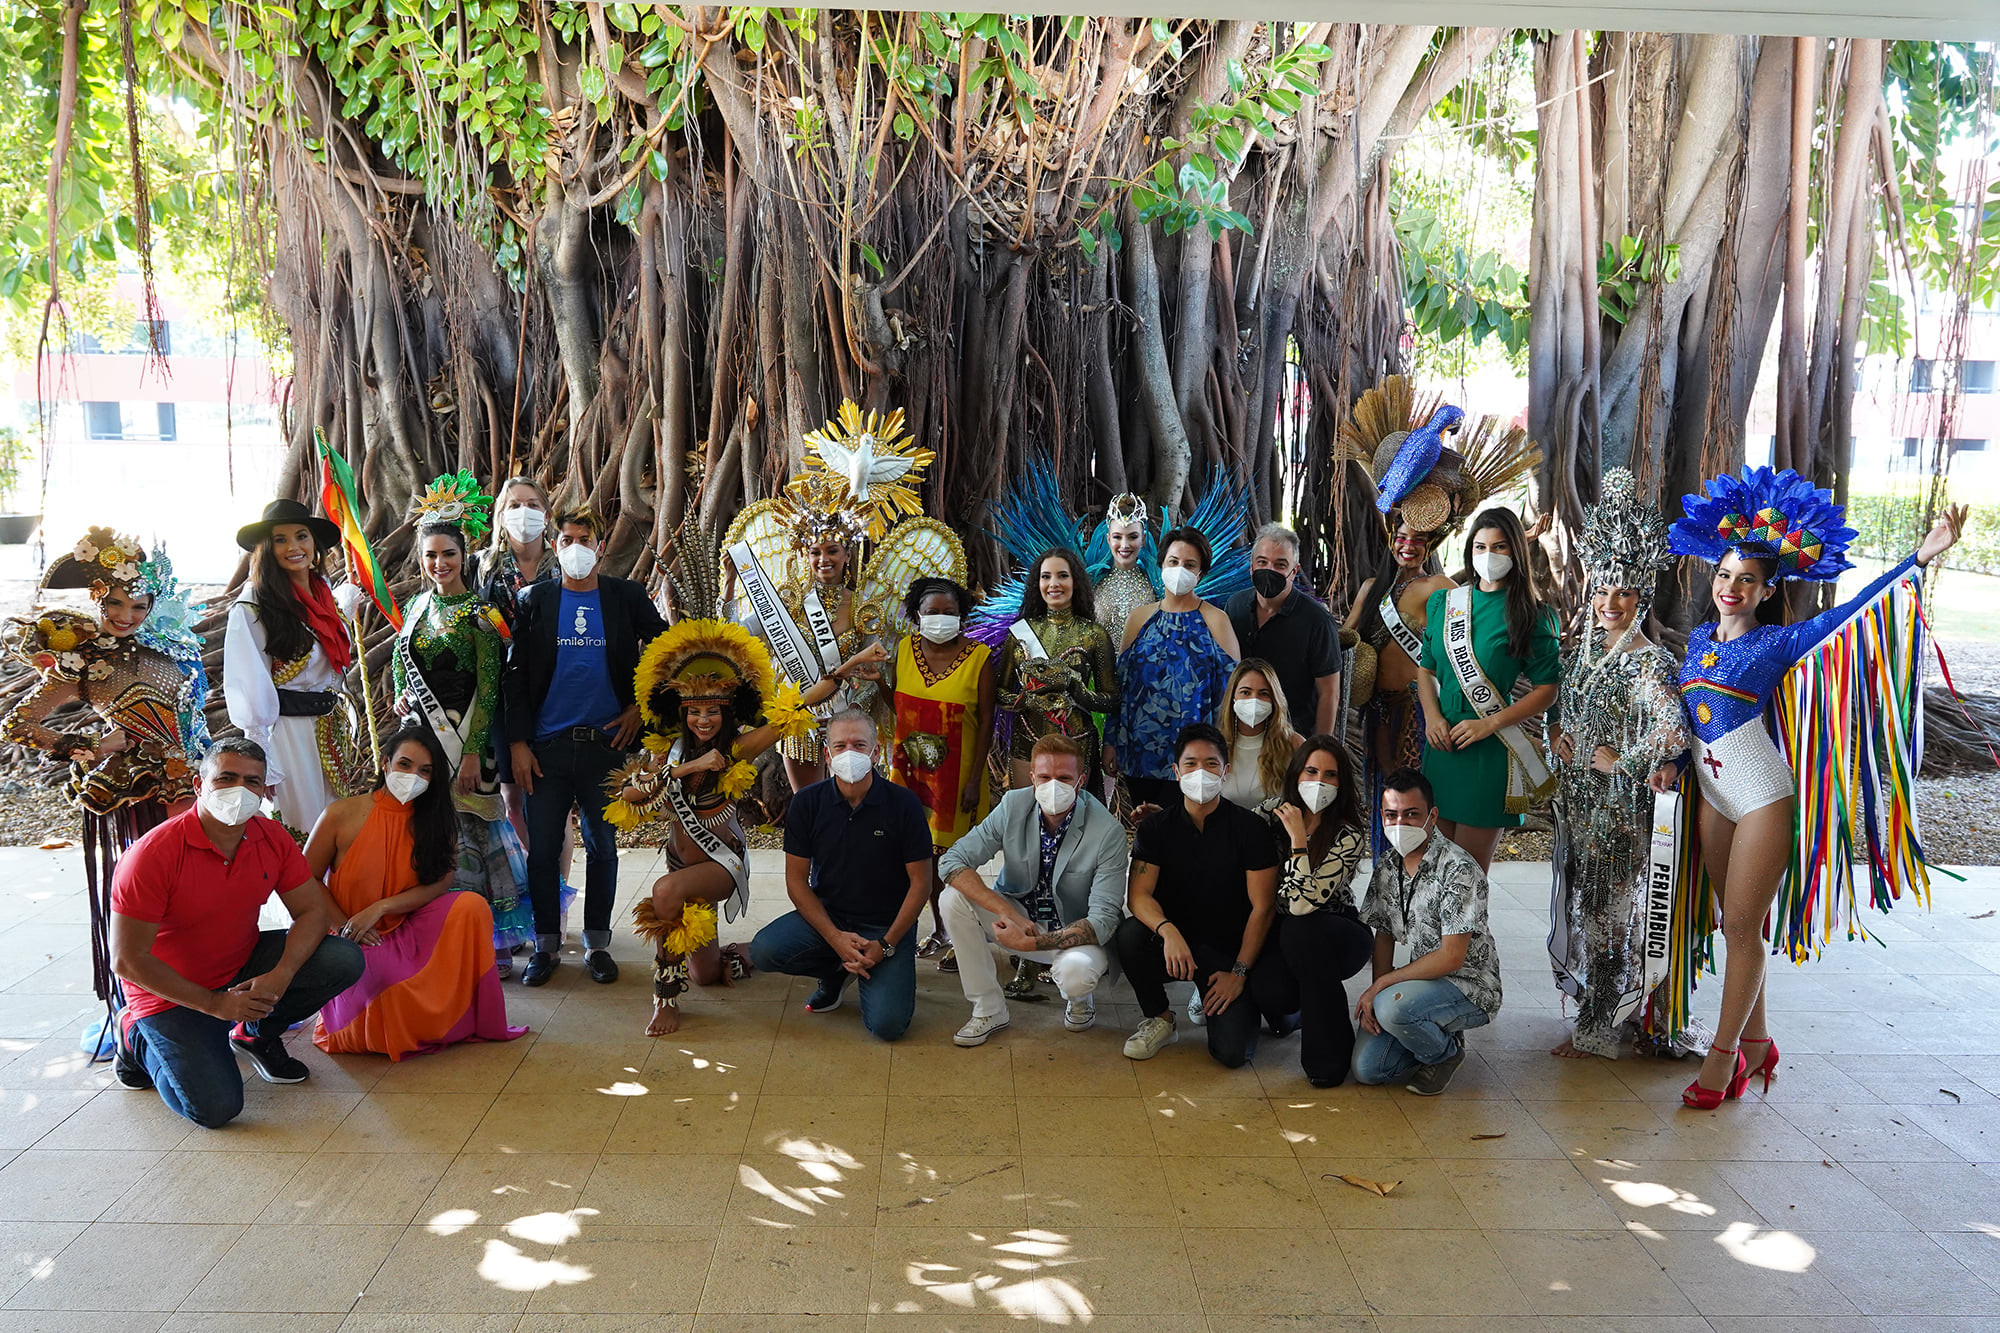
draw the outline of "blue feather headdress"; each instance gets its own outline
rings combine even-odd
[[[1845,553],[1859,534],[1845,525],[1843,508],[1834,502],[1831,491],[1818,488],[1792,469],[1746,468],[1740,476],[1723,475],[1707,482],[1704,494],[1683,496],[1684,517],[1673,524],[1668,538],[1674,552],[1717,562],[1729,552],[1777,561],[1778,577],[1830,582],[1852,566]]]

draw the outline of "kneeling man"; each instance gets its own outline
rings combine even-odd
[[[940,903],[949,936],[957,947],[959,978],[973,1015],[953,1038],[960,1047],[977,1046],[1010,1023],[1009,1013],[988,940],[1026,959],[1045,963],[1065,1001],[1064,1026],[1073,1033],[1090,1028],[1095,1020],[1095,988],[1113,966],[1107,948],[1122,916],[1129,857],[1123,827],[1096,797],[1082,790],[1082,750],[1064,735],[1050,734],[1036,741],[1031,754],[1032,786],[1009,791],[990,815],[944,853],[938,871],[947,884]],[[977,870],[997,853],[1004,858],[996,889],[987,887]]]

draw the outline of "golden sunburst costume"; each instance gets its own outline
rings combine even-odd
[[[754,756],[774,741],[810,732],[816,720],[794,684],[777,682],[765,645],[746,629],[724,620],[683,620],[658,637],[643,651],[635,676],[635,694],[645,726],[644,754],[608,777],[606,820],[627,831],[663,814],[672,822],[663,847],[670,875],[706,859],[728,871],[732,887],[723,905],[727,918],[734,921],[747,906],[748,871],[744,834],[736,803],[755,783]],[[688,900],[675,919],[661,920],[650,896],[640,899],[634,914],[637,933],[655,944],[654,991],[656,1000],[671,1004],[688,985],[687,954],[716,940],[715,906],[706,901]],[[699,740],[688,726],[685,710],[700,704],[721,704],[720,728],[710,740]],[[728,765],[675,777],[673,771],[719,751]]]
[[[775,585],[776,598],[797,637],[817,656],[820,672],[830,671],[871,642],[888,642],[909,629],[900,606],[906,589],[917,577],[940,576],[964,584],[967,560],[959,536],[944,522],[924,516],[917,484],[935,456],[907,436],[902,410],[868,414],[847,400],[834,420],[804,438],[809,447],[804,468],[778,496],[749,505],[734,519],[723,541],[721,586],[732,584],[731,548],[746,545]],[[849,705],[870,714],[881,731],[890,725],[889,700],[878,679],[848,681],[824,713]],[[828,540],[840,541],[849,552],[845,579],[834,585],[816,581],[808,559],[811,547]],[[761,616],[741,589],[722,614],[754,629],[767,643],[787,629]],[[790,760],[817,765],[824,760],[824,748],[816,728],[781,743],[781,753]],[[808,684],[779,667],[777,672],[801,688]],[[849,627],[835,630],[845,611]]]
[[[37,685],[0,725],[0,737],[70,762],[65,793],[80,813],[91,904],[94,984],[98,997],[109,1002],[116,991],[106,949],[109,891],[118,854],[194,795],[194,772],[210,741],[203,713],[209,684],[201,662],[202,640],[189,629],[190,613],[164,552],[149,559],[138,540],[95,526],[70,550],[51,562],[37,590],[38,614],[7,622],[0,646],[41,675]],[[85,611],[55,604],[66,590],[87,598],[97,616],[110,595],[149,602],[144,622],[126,635]],[[49,725],[59,710],[75,700],[89,711],[63,718],[62,730]]]

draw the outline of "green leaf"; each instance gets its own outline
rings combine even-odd
[[[893,121],[893,131],[899,139],[907,142],[914,138],[917,128],[913,119],[906,113],[898,112]]]
[[[856,245],[864,260],[876,274],[878,278],[882,276],[885,270],[885,266],[879,254],[873,247],[866,243],[857,241]]]

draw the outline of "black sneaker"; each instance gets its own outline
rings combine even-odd
[[[1444,1092],[1449,1085],[1456,1071],[1465,1059],[1465,1049],[1462,1041],[1454,1052],[1436,1064],[1421,1065],[1414,1071],[1406,1085],[1407,1090],[1418,1095],[1435,1096]]]
[[[114,1055],[112,1065],[114,1077],[119,1084],[127,1089],[142,1090],[154,1088],[154,1083],[132,1043],[139,1034],[128,1032],[123,1010],[111,1017],[114,1035]]]
[[[606,949],[594,949],[587,951],[585,959],[586,970],[593,981],[602,984],[608,984],[616,981],[620,975],[617,963]]]
[[[844,971],[834,978],[822,981],[805,1006],[809,1013],[826,1013],[839,1009],[843,1003],[845,986],[849,975]]]
[[[306,1081],[310,1070],[304,1063],[289,1055],[280,1037],[270,1036],[252,1038],[247,1036],[240,1025],[232,1031],[230,1041],[234,1049],[248,1057],[258,1074],[267,1082],[279,1084],[293,1084]]]
[[[557,960],[554,954],[538,950],[531,954],[521,977],[521,985],[532,987],[538,987],[547,983],[557,968]]]

